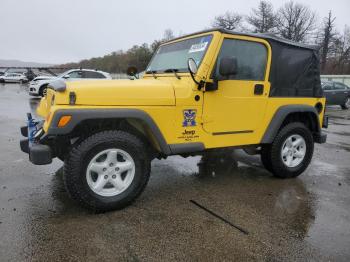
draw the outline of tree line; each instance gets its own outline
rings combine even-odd
[[[319,19],[316,12],[306,5],[291,0],[277,9],[276,10],[270,1],[261,0],[256,7],[251,10],[250,14],[245,15],[229,10],[223,14],[216,16],[211,23],[211,27],[217,27],[242,32],[267,33],[273,34],[289,40],[311,44],[318,47],[320,55],[320,66],[322,74],[350,74],[350,28],[346,25],[343,30],[339,31],[336,26],[336,18],[330,9],[326,17]],[[174,38],[174,34],[171,29],[167,29],[161,39],[155,40],[150,44],[136,45],[126,51],[113,52],[102,57],[83,60],[78,63],[72,63],[66,64],[63,66],[72,67],[95,68],[109,72],[116,73],[124,73],[129,66],[135,66],[141,71],[145,69],[153,54],[161,43]]]

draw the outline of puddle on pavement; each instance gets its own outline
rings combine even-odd
[[[346,145],[348,144],[346,143],[336,143],[338,144],[334,143],[326,142],[327,147],[335,149],[345,150],[344,151],[350,152],[350,147]]]
[[[350,132],[340,132],[332,131],[324,130],[325,133],[333,134],[343,136],[350,136]]]
[[[272,178],[270,174],[260,168],[252,167],[234,158],[232,154],[228,155],[196,157],[181,159],[173,156],[166,161],[154,161],[152,175],[149,187],[132,207],[119,211],[96,215],[77,207],[75,203],[70,200],[64,189],[62,178],[62,169],[58,170],[55,175],[50,176],[50,183],[46,189],[40,188],[28,200],[31,204],[28,214],[29,226],[31,234],[31,248],[33,253],[47,251],[57,244],[68,253],[72,252],[72,241],[83,235],[92,241],[82,243],[84,251],[93,247],[95,240],[107,246],[122,234],[125,242],[130,243],[135,242],[142,246],[149,245],[147,238],[135,238],[135,230],[142,224],[142,230],[146,235],[154,234],[153,224],[156,223],[162,234],[156,236],[161,241],[171,237],[173,230],[178,230],[181,234],[181,228],[196,228],[196,225],[210,222],[211,226],[205,229],[208,238],[215,238],[222,234],[225,238],[236,235],[233,231],[227,236],[228,225],[214,218],[208,217],[190,205],[189,200],[192,199],[199,202],[228,220],[233,221],[249,232],[249,241],[261,246],[262,241],[274,246],[282,245],[286,247],[304,239],[309,233],[309,229],[315,218],[315,211],[313,207],[313,196],[308,192],[300,179],[286,180]],[[111,239],[106,238],[101,232],[107,230],[110,219],[118,233],[114,235],[108,234]],[[189,235],[185,233],[186,237],[195,242],[199,234],[203,234],[202,230],[188,229],[194,231]],[[141,218],[135,223],[132,218],[136,216]],[[62,241],[57,242],[59,238],[66,239],[66,243]],[[99,246],[100,252],[105,248]],[[183,223],[184,218],[189,224]],[[178,242],[181,238],[172,240]],[[216,231],[210,229],[217,227]]]

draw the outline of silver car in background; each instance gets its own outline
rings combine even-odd
[[[35,78],[30,82],[29,89],[29,94],[33,96],[46,96],[47,87],[51,82],[60,79],[67,81],[90,80],[94,79],[97,80],[97,79],[101,80],[112,79],[109,73],[97,70],[85,69],[72,69],[61,74],[57,76],[39,76]]]
[[[24,83],[28,82],[28,81],[27,77],[23,74],[19,73],[6,73],[0,76],[0,83]]]

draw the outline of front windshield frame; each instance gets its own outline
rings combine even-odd
[[[208,51],[213,40],[214,36],[211,32],[210,34],[198,35],[180,39],[176,41],[167,43],[160,46],[159,46],[157,50],[152,57],[145,71],[145,74],[150,74],[154,73],[159,74],[165,74],[172,73],[167,71],[167,70],[174,69],[179,73],[189,73],[189,70],[187,66],[187,59],[186,62],[186,67],[181,69],[175,68],[170,68],[172,67],[162,69],[160,70],[153,70],[151,67],[152,63],[153,63],[155,58],[158,54],[160,49],[166,46],[177,44],[185,41],[203,38],[205,37],[209,37],[209,40],[203,52],[200,60],[197,64],[198,69],[199,68],[203,61]],[[188,57],[191,58],[193,57]]]

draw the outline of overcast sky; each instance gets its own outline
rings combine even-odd
[[[120,49],[127,49],[135,44],[150,43],[155,39],[161,38],[165,29],[169,28],[173,30],[176,35],[198,31],[210,26],[213,17],[226,11],[230,10],[249,15],[251,8],[257,6],[258,0],[178,0],[172,1],[158,0],[136,1],[100,0],[0,0],[0,59],[15,59],[26,61],[52,63],[61,63],[77,61],[96,56],[101,56]],[[345,24],[350,25],[350,0],[334,0],[330,1],[318,0],[298,0],[318,12],[319,20],[331,9],[337,18],[336,22],[338,30],[342,30]],[[276,9],[287,1],[271,0]]]

